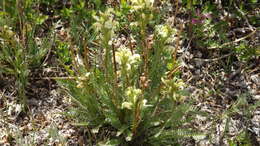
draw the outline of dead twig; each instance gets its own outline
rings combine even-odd
[[[231,44],[233,44],[241,41],[249,37],[250,37],[255,34],[257,30],[250,24],[248,19],[245,13],[239,9],[237,5],[235,3],[234,5],[237,10],[242,16],[245,20],[245,21],[249,28],[252,32],[249,34],[245,36],[235,40],[234,41],[225,43],[220,46],[215,46],[208,48],[210,49],[214,49],[219,48],[219,49]]]
[[[220,60],[230,56],[234,54],[233,52],[230,53],[217,58],[210,59],[206,59],[194,58],[195,62],[196,61],[211,62],[218,61]]]
[[[207,48],[210,49],[218,49],[216,48],[220,49],[228,45],[230,45],[241,41],[249,37],[250,37],[256,33],[256,30],[253,30],[251,33],[245,36],[230,42],[225,43],[220,46],[215,46]]]
[[[229,80],[233,80],[235,76],[239,74],[244,72],[244,71],[253,67],[254,65],[255,64],[251,64],[251,65],[245,68],[242,68],[242,66],[238,67],[240,68],[238,69],[229,76]]]
[[[74,80],[80,77],[43,77],[41,78],[32,78],[35,80],[52,80],[50,79],[55,80]]]

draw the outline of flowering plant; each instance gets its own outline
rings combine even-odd
[[[137,17],[131,21],[136,23],[138,27],[134,33],[137,44],[133,47],[123,44],[117,47],[113,45],[117,32],[117,19],[113,16],[114,10],[109,8],[95,16],[96,23],[92,25],[99,37],[97,41],[100,53],[96,54],[96,58],[102,58],[90,68],[80,68],[77,72],[78,76],[75,81],[67,81],[61,82],[65,86],[72,97],[79,103],[80,107],[78,108],[79,112],[84,111],[82,118],[77,117],[79,121],[84,122],[92,129],[100,129],[100,127],[108,126],[116,132],[111,131],[109,139],[105,144],[126,145],[159,145],[176,144],[179,139],[185,137],[184,133],[179,133],[177,129],[181,127],[183,123],[188,122],[184,118],[193,108],[183,103],[184,99],[179,91],[183,89],[184,85],[182,81],[176,76],[173,70],[178,64],[176,58],[172,56],[173,50],[169,51],[167,44],[172,38],[176,32],[168,25],[156,25],[153,34],[149,34],[148,27],[149,21],[154,19],[152,14],[146,12],[153,12],[153,1],[145,0],[132,0],[131,4]],[[152,43],[148,44],[147,36],[155,36],[151,38]],[[171,69],[167,68],[169,63],[174,64]],[[141,7],[136,9],[135,5]]]

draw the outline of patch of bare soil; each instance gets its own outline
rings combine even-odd
[[[182,70],[183,74],[183,78],[188,86],[188,90],[191,94],[191,98],[196,100],[195,106],[201,111],[205,113],[208,116],[197,116],[197,118],[194,122],[194,127],[206,135],[193,142],[193,145],[228,145],[228,140],[235,141],[238,135],[242,135],[243,131],[249,134],[250,142],[256,146],[260,144],[260,106],[256,107],[256,110],[251,110],[249,109],[260,101],[260,62],[259,58],[255,58],[251,62],[245,63],[235,60],[236,58],[235,54],[229,54],[225,57],[220,57],[216,54],[211,56],[205,56],[212,58],[210,59],[203,59],[202,52],[198,50],[191,49],[186,52],[184,57],[182,58],[184,66]],[[228,65],[228,59],[233,59],[232,63]],[[223,54],[219,56],[225,56],[225,54]]]
[[[26,145],[75,145],[79,143],[78,136],[80,130],[72,125],[73,121],[68,119],[65,115],[66,112],[68,112],[68,108],[72,106],[70,99],[66,96],[57,88],[49,87],[55,85],[55,84],[45,80],[36,80],[31,83],[30,95],[28,95],[28,103],[29,109],[28,113],[23,113],[21,105],[17,102],[15,90],[11,84],[4,86],[0,91],[0,132],[0,145],[19,145],[17,146]]]

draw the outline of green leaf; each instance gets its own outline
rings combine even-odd
[[[35,21],[37,22],[34,22],[38,25],[44,24],[42,23],[44,22],[48,19],[48,15],[40,15],[38,16],[37,17]]]
[[[257,0],[250,0],[251,3],[257,3],[259,1]]]
[[[119,136],[126,131],[129,127],[130,126],[124,125],[123,124],[117,133],[116,136]]]
[[[119,139],[110,139],[104,142],[100,142],[99,141],[98,146],[119,146],[121,142]]]

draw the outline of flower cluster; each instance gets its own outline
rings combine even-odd
[[[186,85],[182,80],[177,78],[169,79],[161,78],[161,80],[164,85],[163,89],[162,90],[162,94],[166,95],[170,93],[173,96],[171,96],[175,101],[179,102],[185,100],[185,96],[184,96],[177,91],[180,91],[184,89]]]
[[[134,10],[138,10],[146,7],[152,7],[154,2],[154,0],[129,0],[132,4],[133,11]]]
[[[116,62],[123,68],[127,70],[125,71],[130,71],[134,68],[137,67],[137,66],[141,60],[140,55],[138,54],[132,54],[132,52],[127,48],[123,46],[124,47],[120,47],[116,53],[115,52]]]
[[[114,36],[115,31],[117,28],[119,24],[113,17],[114,17],[113,12],[114,14],[114,10],[111,8],[108,9],[104,12],[100,12],[100,16],[93,15],[92,17],[97,21],[93,24],[94,29],[98,32],[99,32],[106,33],[102,35],[105,35],[106,34],[110,36],[110,37]]]
[[[142,93],[141,89],[138,89],[134,87],[128,87],[125,94],[127,98],[127,101],[123,102],[122,105],[122,109],[127,109],[131,110],[136,103],[137,103],[139,98],[140,98]],[[145,99],[141,100],[143,101],[139,101],[141,102],[141,106],[144,107],[148,106],[147,104],[146,106],[147,100]]]
[[[86,75],[78,77],[78,80],[76,81],[77,85],[77,88],[83,88],[84,86],[84,81],[88,80],[91,73],[89,72],[85,73],[85,74]]]
[[[170,30],[168,26],[166,25],[157,25],[155,29],[156,34],[163,38],[165,38],[169,36],[170,34]]]

